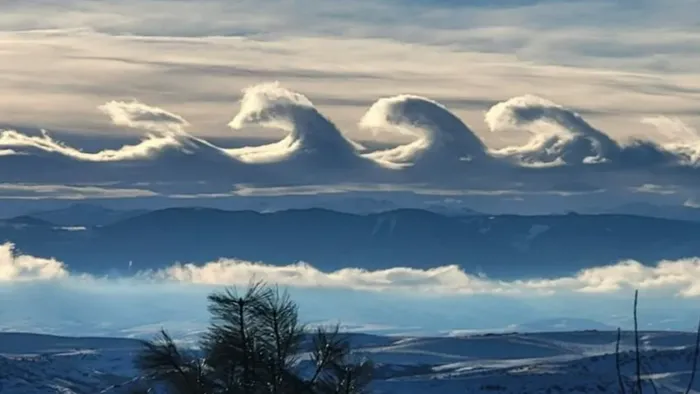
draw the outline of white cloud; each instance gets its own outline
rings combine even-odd
[[[472,188],[468,189],[446,189],[421,187],[425,185],[377,184],[340,184],[329,185],[312,185],[269,187],[257,187],[250,185],[240,185],[229,193],[217,195],[220,196],[266,196],[270,197],[278,196],[313,195],[353,193],[351,192],[403,192],[417,195],[456,196],[523,196],[546,195],[564,197],[568,196],[598,194],[606,191],[602,189],[586,190],[581,191],[549,189],[545,190],[524,190],[499,188],[485,189]]]
[[[486,158],[486,147],[481,139],[455,115],[441,104],[423,97],[411,95],[401,95],[392,97],[382,98],[375,102],[362,117],[359,124],[360,128],[370,130],[375,133],[385,131],[393,131],[413,136],[418,138],[413,142],[390,149],[369,153],[366,157],[395,164],[404,164],[413,165],[420,162],[440,162],[447,163],[453,166],[461,161],[482,160]]]
[[[354,268],[348,268],[333,272],[322,272],[307,264],[301,263],[280,267],[229,259],[225,259],[200,266],[188,264],[174,266],[156,273],[156,277],[188,283],[225,285],[246,284],[252,277],[287,286],[335,288],[369,291],[402,291],[416,293],[455,295],[460,294],[496,294],[541,296],[576,293],[593,293],[608,294],[637,288],[645,292],[661,291],[665,293],[688,297],[700,297],[700,259],[694,258],[677,261],[662,261],[652,268],[635,261],[625,261],[612,265],[586,269],[573,276],[553,279],[541,279],[506,281],[494,280],[481,276],[468,274],[455,265],[443,266],[424,270],[399,267],[385,270],[372,271]]]
[[[9,81],[3,85],[3,96],[14,98],[0,103],[12,122],[68,126],[83,130],[103,126],[90,110],[95,104],[118,97],[137,97],[182,114],[203,133],[226,133],[223,122],[216,122],[237,98],[229,93],[261,80],[279,79],[310,95],[318,106],[328,107],[341,130],[351,130],[363,107],[377,98],[408,92],[443,102],[460,101],[469,120],[478,119],[483,108],[471,108],[469,101],[497,101],[531,92],[593,113],[595,123],[624,136],[634,129],[632,117],[661,113],[694,117],[694,98],[700,85],[698,74],[699,41],[690,16],[697,5],[689,1],[646,1],[630,8],[608,2],[544,2],[531,7],[485,7],[425,5],[419,6],[366,0],[340,5],[314,0],[288,1],[202,1],[195,4],[179,1],[124,1],[116,3],[73,0],[61,4],[61,18],[56,17],[56,7],[44,2],[6,5],[0,21],[1,36],[14,50],[0,54],[2,71]],[[483,130],[482,124],[474,124],[477,132]],[[50,73],[45,71],[47,64],[54,65]]]
[[[183,128],[190,125],[185,119],[178,115],[157,107],[153,107],[137,101],[126,102],[120,101],[111,101],[98,107],[100,111],[109,116],[114,124],[134,128],[140,128],[166,134],[174,133],[177,134],[183,133]]]
[[[13,148],[0,150],[0,156],[37,155],[41,161],[41,157],[52,156],[56,158],[64,158],[88,162],[112,162],[150,159],[159,153],[169,149],[181,150],[184,145],[173,135],[157,136],[147,135],[140,143],[133,145],[126,145],[116,150],[112,149],[107,149],[92,153],[83,151],[74,147],[69,146],[55,139],[47,132],[43,130],[41,136],[31,136],[12,130],[0,130],[0,148]]]
[[[72,200],[108,198],[122,198],[153,197],[159,195],[149,190],[139,189],[111,188],[105,187],[74,185],[27,184],[18,184],[0,183],[0,199],[57,199]]]
[[[653,266],[646,266],[636,261],[622,261],[615,264],[585,269],[572,276],[549,279],[506,280],[494,280],[482,275],[468,274],[455,264],[428,269],[418,269],[402,267],[374,271],[355,268],[347,268],[332,272],[323,272],[306,263],[301,262],[284,266],[278,266],[226,258],[200,265],[188,264],[176,264],[161,270],[140,272],[129,278],[113,279],[122,282],[130,280],[143,281],[161,281],[177,283],[215,286],[246,285],[253,278],[285,286],[304,288],[341,289],[375,292],[395,292],[430,295],[477,295],[481,294],[540,297],[577,294],[614,294],[637,289],[651,295],[690,297],[700,297],[700,258],[691,258],[674,261],[662,261]],[[62,262],[17,253],[11,243],[0,245],[0,281],[40,281],[64,279],[73,274],[75,279],[93,281],[108,280],[108,278],[93,278],[77,273],[69,273]]]
[[[9,243],[0,245],[0,283],[5,282],[17,282],[41,280],[51,280],[67,278],[69,273],[64,264],[54,259],[48,259],[25,255],[17,253],[13,244]]]
[[[273,144],[254,147],[245,147],[227,151],[246,163],[264,163],[297,158],[301,155],[307,156],[311,155],[322,161],[336,163],[349,160],[359,161],[357,150],[362,147],[346,139],[331,121],[318,111],[311,101],[302,94],[286,89],[278,82],[259,84],[246,88],[240,103],[240,110],[229,123],[229,127],[238,130],[253,126],[277,128],[288,134],[283,140]]]
[[[668,186],[652,184],[644,184],[638,187],[634,187],[631,189],[639,193],[645,193],[665,195],[672,195],[678,192],[677,188],[673,186]]]
[[[489,133],[482,114],[494,103],[531,93],[561,103],[622,145],[631,137],[665,141],[663,147],[683,158],[686,165],[698,163],[697,135],[682,141],[668,121],[658,129],[639,127],[639,118],[661,115],[680,119],[689,126],[700,121],[696,106],[700,85],[700,44],[693,15],[699,10],[695,0],[644,0],[631,7],[621,2],[534,1],[524,8],[490,4],[487,8],[474,3],[361,0],[337,5],[319,0],[272,1],[158,0],[107,2],[69,0],[58,5],[42,1],[6,1],[0,5],[0,72],[5,80],[0,89],[0,106],[5,124],[29,125],[95,133],[128,133],[121,125],[155,131],[188,129],[188,138],[154,136],[135,146],[92,153],[64,145],[49,136],[23,136],[7,131],[0,138],[0,158],[25,163],[17,157],[27,153],[44,155],[40,173],[104,175],[82,170],[51,171],[57,158],[72,158],[86,162],[133,160],[157,167],[165,164],[148,161],[159,152],[209,152],[201,156],[185,156],[173,174],[215,178],[225,184],[241,183],[227,164],[239,160],[257,162],[275,152],[287,152],[297,140],[237,151],[238,156],[196,137],[203,135],[233,135],[225,126],[243,87],[273,79],[304,94],[304,100],[314,103],[312,124],[330,123],[348,139],[375,138],[394,141],[394,133],[372,134],[356,122],[377,97],[423,97],[450,108],[461,120],[454,124],[479,136],[492,153],[508,146],[522,156],[522,150],[535,145],[535,164],[579,163],[579,159],[612,160],[588,149],[591,138],[572,138],[571,129],[550,140],[538,132],[531,140],[531,123],[512,133]],[[555,189],[561,178],[583,177],[591,190],[605,189],[621,181],[597,174],[586,177],[578,173],[537,179],[538,189]],[[479,175],[479,169],[465,167],[464,189],[489,190],[469,183],[475,179],[506,183],[522,173]],[[650,143],[624,153],[620,162],[639,164],[653,156],[661,162],[667,152],[654,152]],[[413,143],[389,150],[391,161],[402,162],[418,148],[427,150],[436,139],[420,137]],[[235,135],[278,136],[279,131],[248,120]],[[616,193],[639,184],[661,184],[660,179],[674,174],[638,173],[633,185],[623,184]],[[162,181],[147,176],[165,173],[136,167],[130,174],[143,174],[141,182]],[[115,124],[110,124],[93,108],[104,102]],[[474,140],[456,132],[470,143],[450,145],[461,156]],[[404,113],[401,128],[417,120],[418,112]],[[296,177],[274,172],[273,183],[284,183]],[[79,182],[71,179],[41,179],[48,184]],[[219,184],[214,190],[200,190],[201,195],[223,195]],[[305,169],[295,178],[302,184],[314,169]],[[276,127],[290,128],[275,114]],[[553,123],[549,118],[548,126],[562,129],[572,126]],[[129,102],[133,96],[153,105]],[[104,173],[125,177],[119,165],[119,171]],[[255,113],[240,107],[239,115]],[[597,134],[597,141],[612,147]],[[191,161],[202,166],[192,170]],[[264,179],[257,173],[248,178]]]

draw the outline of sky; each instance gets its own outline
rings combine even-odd
[[[700,37],[696,17],[700,2],[693,0],[593,0],[509,0],[495,4],[484,1],[362,0],[339,4],[320,0],[192,1],[168,0],[118,1],[72,0],[57,2],[5,1],[0,7],[0,125],[19,134],[0,137],[0,163],[13,170],[0,171],[0,178],[12,192],[2,198],[26,197],[27,187],[99,187],[117,183],[115,197],[127,189],[140,198],[147,194],[230,197],[233,184],[261,187],[345,184],[342,189],[367,188],[440,189],[513,190],[513,183],[525,183],[527,192],[606,193],[606,200],[647,199],[679,205],[697,200],[694,180],[698,157],[698,99],[700,95]],[[80,156],[81,146],[56,147],[67,132],[97,139],[130,138],[133,145],[147,133],[168,134],[144,147]],[[246,163],[275,162],[286,158],[283,151],[299,147],[326,151],[326,158],[299,164],[299,171],[262,173],[229,163],[229,156]],[[266,148],[223,152],[207,138],[228,136],[230,149],[238,138],[262,137],[276,142],[295,128],[300,137]],[[301,133],[304,126],[315,130],[328,129],[366,147],[364,154],[374,161],[355,160],[350,153],[328,149],[327,132]],[[415,146],[377,152],[372,143],[407,144],[423,137],[423,148],[441,143],[454,148],[416,155]],[[479,167],[476,158],[482,149],[517,168]],[[423,169],[380,176],[364,167],[374,167],[376,162]],[[111,168],[94,161],[133,162],[140,179],[129,173],[114,174]],[[196,159],[182,159],[172,152],[186,150],[171,134],[185,134]],[[472,168],[452,163],[436,165],[434,158],[446,156],[474,159]],[[343,173],[309,178],[308,172],[327,167],[330,159]],[[54,134],[50,142],[27,141],[24,134],[36,135],[41,127]],[[623,152],[615,144],[625,145],[635,138],[645,139],[643,146]],[[523,162],[530,166],[565,166],[554,170],[521,171]],[[443,173],[450,167],[450,180],[435,180],[430,174]],[[224,179],[211,175],[218,170],[237,175]],[[192,186],[192,179],[204,180],[214,186]],[[494,174],[488,183],[471,173]],[[152,185],[175,182],[182,185],[166,189]],[[353,145],[336,136],[332,146]],[[299,112],[297,107],[302,101],[311,103]],[[359,175],[346,177],[349,168]]]

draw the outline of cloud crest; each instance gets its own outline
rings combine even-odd
[[[495,105],[485,114],[485,121],[491,132],[498,133],[511,132],[524,130],[532,135],[527,143],[521,146],[512,146],[493,151],[495,155],[515,160],[519,164],[532,167],[548,167],[566,165],[592,165],[597,164],[610,166],[640,168],[658,165],[674,164],[679,166],[689,164],[683,157],[680,146],[665,148],[651,141],[636,140],[629,144],[623,145],[608,135],[592,126],[577,113],[551,101],[534,95],[526,95],[513,98]]]
[[[371,106],[361,119],[359,124],[360,128],[370,130],[374,132],[396,132],[417,137],[414,142],[391,149],[373,152],[365,156],[376,160],[392,163],[412,165],[423,162],[440,162],[454,165],[460,162],[469,162],[475,160],[483,160],[486,156],[486,147],[476,134],[457,117],[445,107],[439,103],[424,97],[409,95],[400,95],[380,99]]]
[[[311,101],[304,95],[284,88],[277,82],[260,84],[244,89],[239,111],[229,123],[229,127],[235,130],[256,126],[279,129],[287,133],[284,139],[274,144],[255,147],[249,147],[229,150],[229,152],[244,162],[253,163],[266,163],[278,161],[300,159],[311,157],[311,160],[327,163],[359,162],[357,151],[361,146],[345,138],[333,123],[318,111]]]
[[[257,127],[280,129],[287,134],[280,141],[267,145],[238,148],[225,148],[189,133],[190,123],[180,115],[136,101],[111,101],[98,108],[116,125],[148,131],[140,143],[94,152],[86,152],[58,141],[44,131],[38,137],[7,129],[0,134],[0,181],[12,183],[74,184],[97,182],[135,183],[155,185],[180,182],[177,195],[189,195],[196,179],[197,195],[225,195],[240,185],[273,187],[310,184],[359,183],[379,185],[410,185],[414,188],[503,189],[503,184],[513,184],[513,173],[528,175],[517,187],[530,192],[539,188],[553,189],[549,175],[560,178],[565,170],[573,177],[587,171],[596,174],[575,187],[575,191],[598,191],[621,182],[620,176],[635,170],[638,183],[625,185],[621,190],[633,190],[643,184],[663,184],[657,177],[674,177],[689,186],[698,170],[700,138],[687,131],[684,139],[669,145],[640,140],[623,144],[587,123],[580,114],[550,101],[533,95],[516,97],[494,105],[485,114],[486,125],[494,133],[530,133],[527,143],[492,150],[461,120],[443,105],[430,99],[413,95],[403,95],[381,98],[369,108],[359,122],[359,128],[376,132],[392,131],[417,136],[415,141],[393,148],[365,148],[350,140],[305,96],[276,82],[254,85],[244,90],[239,110],[228,125],[235,130]],[[656,127],[674,128],[664,122],[654,121]]]

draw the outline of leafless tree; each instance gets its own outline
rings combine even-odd
[[[637,316],[638,302],[638,290],[635,290],[633,311],[634,323],[635,355],[635,362],[636,394],[643,394],[642,373],[642,363],[639,344],[638,315]],[[698,359],[700,355],[700,321],[696,332],[696,336],[691,374],[685,393],[688,394],[692,391],[696,374]],[[626,394],[623,376],[621,370],[620,344],[621,340],[621,331],[618,327],[615,355],[616,353],[616,367],[619,386],[620,394]],[[652,379],[649,380],[655,392],[657,391],[656,387]],[[651,375],[650,371],[646,374]]]

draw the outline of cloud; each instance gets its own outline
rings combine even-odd
[[[639,193],[647,193],[665,195],[671,195],[677,193],[677,189],[673,186],[669,186],[671,187],[661,185],[651,184],[644,184],[637,187],[631,188],[635,191]]]
[[[460,161],[467,162],[486,159],[485,146],[476,134],[470,129],[456,116],[441,104],[427,98],[411,95],[401,95],[380,99],[371,106],[361,119],[359,124],[361,128],[375,132],[397,131],[417,138],[414,142],[391,149],[372,152],[366,156],[370,158],[395,164],[403,164],[414,165],[418,163],[431,163],[440,162],[458,166]]]
[[[628,145],[622,145],[607,134],[593,127],[575,112],[555,103],[537,96],[527,95],[513,98],[495,105],[485,114],[485,120],[491,131],[497,133],[525,130],[532,134],[527,143],[521,146],[511,146],[494,151],[497,156],[513,158],[525,165],[537,167],[564,165],[597,164],[608,164],[625,167],[640,167],[682,162],[682,158],[651,141],[637,140]]]
[[[100,106],[99,110],[109,116],[114,124],[134,128],[139,128],[153,131],[165,134],[182,134],[184,128],[190,124],[180,116],[159,108],[150,106],[136,101],[127,102],[119,101],[111,101]]]
[[[84,152],[54,139],[47,131],[43,130],[40,136],[29,136],[14,130],[1,130],[0,135],[0,147],[13,149],[3,149],[4,154],[0,155],[11,160],[16,156],[35,156],[38,161],[44,159],[58,159],[91,162],[110,162],[140,160],[148,159],[167,149],[183,149],[183,145],[173,135],[159,136],[147,136],[139,143],[135,145],[126,145],[117,150],[107,149],[92,153]]]
[[[640,310],[644,324],[656,329],[692,329],[697,312],[697,299],[700,295],[700,260],[693,258],[676,261],[663,261],[653,266],[646,266],[634,261],[625,261],[605,266],[594,267],[566,277],[503,281],[493,280],[482,275],[466,273],[457,266],[449,265],[422,270],[399,267],[374,271],[348,268],[332,272],[324,272],[304,263],[279,266],[225,258],[202,265],[176,264],[159,271],[133,271],[125,276],[94,277],[69,270],[69,266],[53,259],[24,255],[8,243],[0,245],[0,302],[12,308],[3,308],[0,329],[53,333],[63,335],[150,336],[163,325],[178,336],[201,331],[207,325],[206,295],[225,286],[246,286],[252,278],[282,285],[299,304],[304,322],[334,321],[371,326],[415,327],[432,332],[456,329],[483,329],[506,326],[541,319],[572,317],[592,319],[610,324],[629,327],[630,321],[619,317],[629,315],[631,290],[639,287],[643,299]],[[431,317],[416,324],[416,315]]]
[[[7,151],[0,159],[6,169],[0,176],[7,184],[84,185],[108,182],[127,190],[144,188],[136,185],[148,184],[148,193],[174,198],[221,198],[238,194],[242,188],[281,191],[310,187],[332,192],[412,192],[418,194],[469,195],[539,195],[554,191],[566,194],[595,193],[608,190],[619,195],[654,191],[656,195],[682,195],[693,188],[691,181],[698,170],[685,152],[694,149],[692,140],[663,145],[644,140],[624,145],[589,125],[579,114],[547,100],[534,96],[521,96],[494,105],[486,114],[486,122],[494,132],[501,134],[522,130],[533,133],[531,139],[524,145],[489,148],[459,117],[437,102],[423,97],[406,95],[383,98],[374,103],[360,120],[360,128],[375,130],[393,130],[417,136],[415,141],[392,148],[365,148],[350,140],[302,94],[283,87],[278,83],[264,83],[245,88],[238,112],[228,125],[238,130],[250,127],[278,128],[288,133],[281,141],[266,145],[237,148],[223,147],[184,130],[190,124],[180,115],[136,101],[126,102],[111,101],[99,108],[117,125],[150,130],[141,143],[88,153],[55,139],[43,131],[38,137],[9,129],[0,135],[0,147]],[[662,193],[639,185],[663,184],[679,193]]]
[[[54,259],[50,259],[18,254],[13,244],[9,243],[0,244],[0,283],[5,282],[19,282],[39,280],[54,280],[68,277],[69,273],[64,264]]]
[[[644,265],[636,261],[628,260],[609,265],[587,268],[571,276],[550,279],[540,278],[507,281],[491,279],[483,275],[467,273],[455,264],[426,269],[399,267],[374,271],[356,268],[346,268],[331,272],[323,272],[304,262],[281,266],[228,258],[222,258],[202,265],[178,263],[161,270],[135,272],[132,278],[120,278],[119,280],[161,281],[186,284],[223,286],[246,285],[253,278],[285,286],[304,288],[337,289],[377,292],[393,292],[432,295],[520,295],[534,297],[546,297],[579,293],[600,294],[614,294],[638,289],[649,294],[657,293],[681,297],[700,297],[700,258],[691,258],[674,261],[662,261],[653,266]],[[0,248],[0,281],[42,281],[64,279],[70,275],[82,280],[105,280],[78,273],[69,273],[61,261],[18,254],[11,243],[5,243]]]
[[[32,200],[45,199],[68,200],[122,198],[153,197],[159,195],[149,190],[139,189],[130,189],[106,187],[72,185],[26,184],[10,184],[4,183],[0,185],[0,199],[13,199]]]
[[[633,9],[609,2],[532,1],[528,5],[364,0],[332,7],[318,0],[303,0],[299,3],[205,0],[194,4],[178,1],[128,1],[111,3],[70,0],[61,18],[55,17],[56,6],[41,1],[0,4],[0,39],[14,49],[0,53],[0,70],[7,79],[2,88],[3,123],[99,134],[149,133],[139,145],[97,151],[61,143],[52,130],[51,137],[8,134],[0,152],[0,182],[68,184],[106,181],[124,183],[175,184],[173,194],[223,196],[241,183],[271,187],[365,181],[367,187],[389,184],[410,185],[416,189],[531,190],[562,189],[575,178],[579,189],[605,190],[618,201],[628,197],[636,185],[675,183],[680,192],[665,199],[679,205],[694,193],[695,142],[657,141],[669,133],[639,125],[638,118],[659,115],[682,118],[689,125],[698,121],[695,96],[700,92],[699,42],[691,16],[698,5],[689,0],[675,2],[645,1]],[[529,93],[552,100],[514,112],[542,112],[540,117],[516,124],[516,132],[489,133],[481,114],[493,104]],[[241,150],[212,143],[208,136],[261,135],[279,143]],[[232,133],[225,124],[240,89],[271,79],[281,82],[250,88],[241,103],[265,103],[266,109],[242,106],[237,116],[249,119]],[[405,144],[400,133],[377,133],[381,149],[368,140],[375,129],[413,129],[416,140]],[[378,107],[391,102],[373,121],[375,127],[356,127],[364,110]],[[426,155],[456,165],[434,168],[417,164]],[[109,125],[93,107],[104,102],[115,117]],[[294,150],[298,165],[274,163]],[[529,171],[519,165],[579,167]],[[481,145],[492,168],[476,164]],[[255,116],[270,117],[274,122],[257,123]],[[139,102],[112,100],[138,96]],[[360,150],[352,140],[361,141],[368,149]],[[163,137],[163,129],[178,135]],[[288,136],[279,138],[280,125]],[[119,21],[109,15],[125,15]]]
[[[189,264],[177,265],[155,273],[156,277],[188,283],[221,285],[244,284],[249,278],[254,277],[287,286],[304,287],[340,288],[367,291],[397,291],[452,295],[459,294],[523,294],[533,296],[546,296],[571,293],[616,293],[624,290],[628,292],[636,288],[646,292],[661,291],[685,297],[700,297],[700,259],[695,258],[678,261],[663,261],[651,268],[635,261],[624,261],[614,265],[589,268],[573,276],[554,279],[539,279],[508,281],[499,281],[476,275],[467,274],[456,265],[443,266],[425,270],[399,267],[385,270],[372,271],[350,268],[328,273],[322,272],[307,264],[301,263],[281,267],[228,259],[197,266]]]
[[[229,151],[241,160],[250,163],[264,163],[284,160],[307,159],[319,165],[356,165],[361,161],[357,152],[361,146],[345,138],[333,123],[318,111],[309,99],[301,94],[284,88],[277,82],[254,85],[244,90],[239,111],[228,125],[235,130],[253,126],[276,128],[288,133],[284,139],[276,143],[263,146],[234,149]]]

